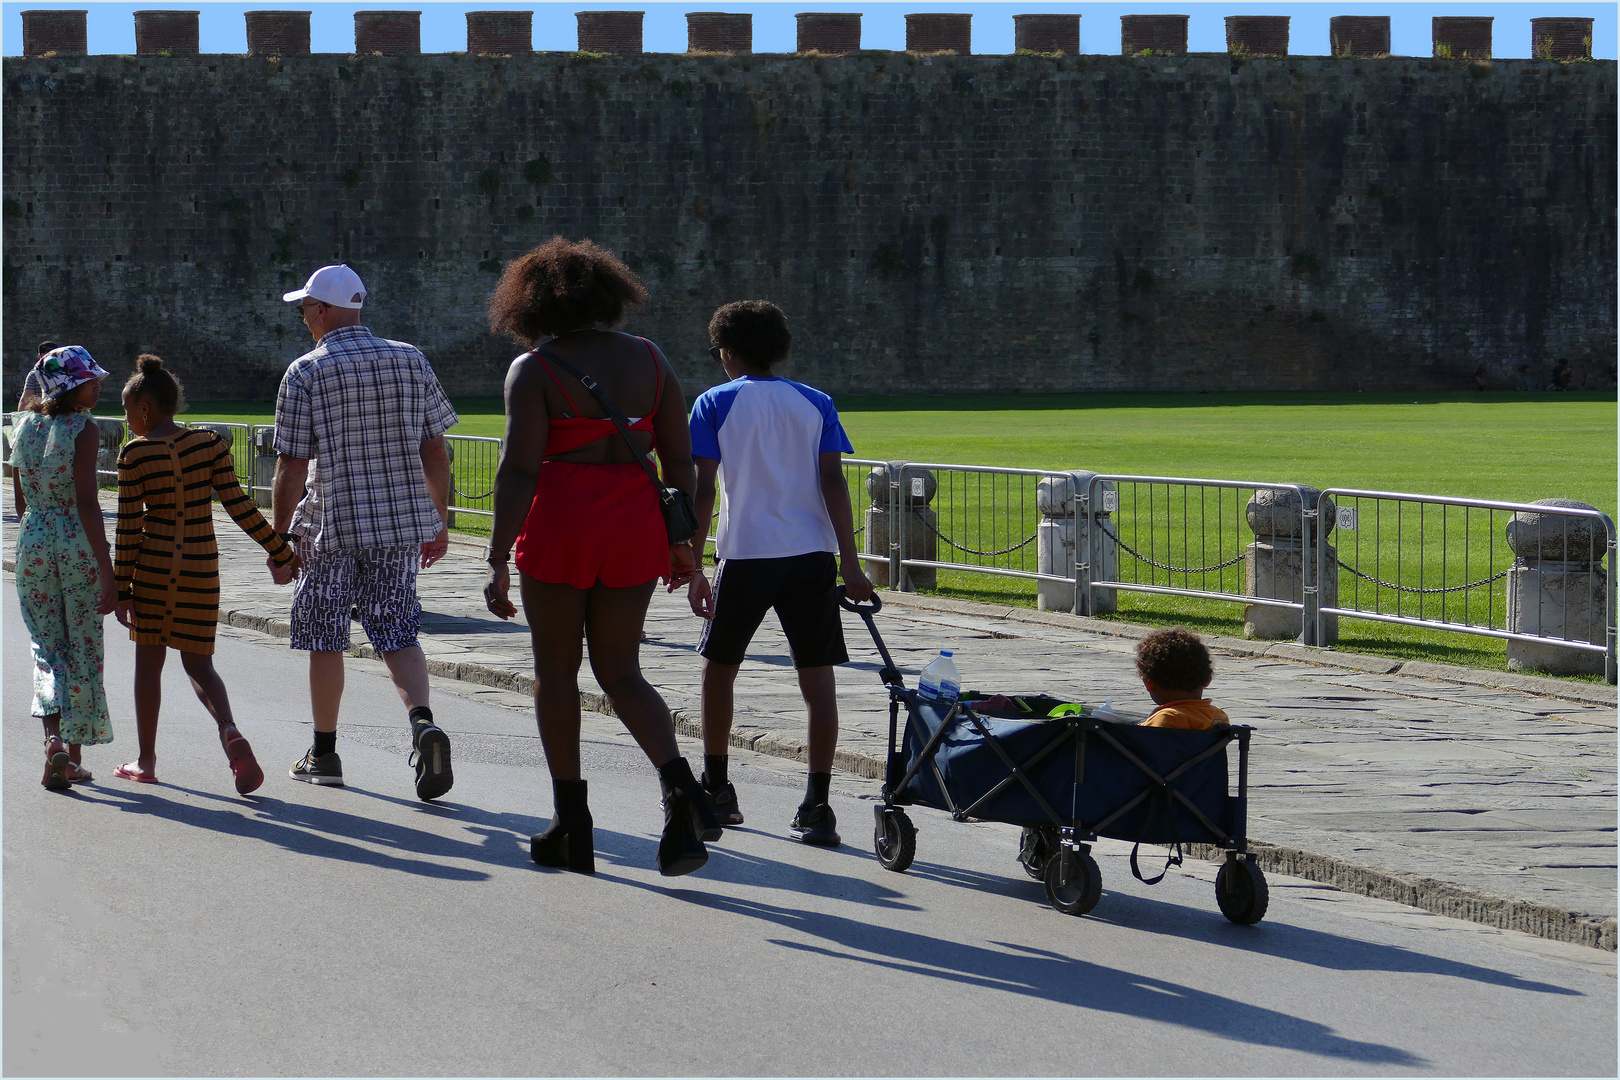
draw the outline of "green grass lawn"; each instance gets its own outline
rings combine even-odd
[[[1616,515],[1616,403],[1613,396],[1573,393],[1380,394],[1139,394],[844,396],[836,400],[858,457],[864,458],[1296,483],[1521,501],[1557,496],[1585,502]],[[504,427],[499,397],[455,398],[461,420],[452,434],[500,438]],[[270,424],[274,411],[268,403],[197,402],[183,419]]]
[[[838,398],[837,404],[859,458],[1304,484],[1526,502],[1554,496],[1576,499],[1616,514],[1616,400],[1587,393],[1366,394],[1222,394],[959,395]],[[940,532],[966,547],[995,551],[1017,544],[1035,531],[1034,480],[1003,480],[993,500],[981,481],[945,475],[935,504]],[[1347,618],[1340,622],[1341,649],[1498,668],[1506,662],[1500,640]],[[1118,619],[1152,625],[1182,624],[1209,633],[1241,634],[1241,606],[1217,601],[1120,592]],[[945,570],[935,591],[968,599],[1034,606],[1035,582]],[[493,477],[494,448],[462,444],[454,469],[462,504],[486,508]],[[1250,538],[1240,531],[1205,551],[1189,551],[1172,528],[1146,544],[1137,536],[1132,546],[1177,565],[1210,565]],[[500,438],[503,426],[500,398],[456,398],[461,421],[452,434]],[[268,424],[272,411],[264,403],[196,403],[184,419]],[[981,559],[941,547],[940,559],[1035,570],[1035,545]],[[1468,538],[1470,571],[1503,554],[1499,523]],[[1425,582],[1456,581],[1463,562],[1454,552],[1443,571],[1429,554]],[[848,469],[857,524],[867,504],[859,467]],[[457,528],[487,532],[487,519],[462,514]],[[1125,509],[1144,496],[1142,488],[1122,488]],[[1177,507],[1170,513],[1192,525],[1199,511]],[[1348,558],[1356,539],[1340,536],[1340,551]],[[997,503],[995,513],[978,516],[980,501]],[[1219,588],[1232,589],[1229,569]],[[1354,582],[1341,575],[1341,592]]]

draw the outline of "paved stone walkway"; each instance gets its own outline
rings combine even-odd
[[[1249,828],[1269,868],[1491,924],[1614,950],[1616,903],[1616,715],[1614,687],[1394,661],[1212,637],[1217,673],[1209,696],[1239,722],[1254,725]],[[1112,699],[1121,715],[1143,715],[1151,705],[1133,671],[1134,628],[1036,612],[885,592],[878,627],[909,683],[939,648],[952,648],[966,686],[995,691],[1044,691],[1087,703]],[[458,540],[445,560],[422,576],[423,644],[434,673],[529,693],[533,680],[526,626],[494,619],[482,606],[481,544]],[[784,640],[768,618],[738,679],[735,742],[766,753],[802,757],[805,720]],[[840,769],[879,777],[887,736],[887,696],[876,675],[881,662],[860,619],[845,615],[851,664],[839,672]],[[656,593],[642,656],[645,672],[670,703],[683,734],[697,734],[699,624],[683,598]],[[226,518],[220,517],[225,622],[284,637],[290,592],[271,583],[260,551]],[[585,670],[580,685],[587,707],[606,710],[600,691]],[[7,484],[7,558],[15,528]]]

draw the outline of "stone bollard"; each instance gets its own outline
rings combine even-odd
[[[1515,633],[1545,635],[1604,645],[1607,633],[1606,604],[1610,580],[1601,562],[1608,553],[1606,533],[1597,519],[1521,512],[1514,514],[1506,528],[1506,541],[1516,557],[1507,579],[1507,631]],[[1558,674],[1606,674],[1613,680],[1613,672],[1606,671],[1606,655],[1557,645],[1507,640],[1507,662],[1510,670],[1537,670]],[[1577,501],[1557,498],[1537,500],[1537,505],[1592,510],[1590,505]]]
[[[1337,615],[1323,619],[1323,641],[1315,640],[1314,610],[1316,606],[1337,606],[1336,548],[1326,547],[1327,569],[1313,594],[1307,594],[1303,585],[1308,575],[1314,579],[1316,566],[1313,538],[1300,535],[1305,525],[1298,493],[1290,489],[1258,489],[1246,506],[1246,520],[1257,541],[1247,547],[1244,559],[1244,595],[1306,603],[1306,612],[1260,605],[1244,606],[1244,636],[1266,640],[1297,640],[1306,645],[1333,645],[1338,639]],[[1335,509],[1331,499],[1322,500],[1318,489],[1303,486],[1306,508],[1319,510],[1313,521],[1324,543],[1334,524]]]
[[[1104,482],[1097,490],[1098,505],[1084,504],[1081,515],[1075,515],[1076,494],[1084,501],[1095,473],[1077,470],[1061,477],[1045,477],[1037,483],[1037,506],[1043,516],[1038,526],[1037,553],[1037,572],[1075,579],[1077,550],[1089,529],[1093,551],[1087,579],[1117,580],[1118,568],[1118,543],[1102,529],[1111,516],[1103,506],[1106,493],[1118,490],[1112,482]],[[1117,612],[1118,592],[1109,588],[1093,592],[1089,608],[1083,587],[1077,599],[1075,585],[1039,580],[1037,598],[1038,610],[1091,615]]]
[[[875,466],[865,481],[870,503],[865,518],[866,554],[932,561],[938,561],[937,515],[929,506],[937,491],[937,480],[930,471],[917,469],[904,469],[898,510],[904,517],[895,540],[889,477],[902,467],[899,462],[886,466]],[[868,564],[867,570],[874,585],[895,587],[902,591],[936,588],[938,571],[933,566],[902,569],[898,584],[893,583],[892,562]],[[894,542],[902,544],[898,553],[890,546]]]
[[[254,466],[252,475],[254,489],[249,493],[260,508],[270,508],[273,500],[273,488],[277,456],[274,446],[274,426],[255,428],[253,435]]]

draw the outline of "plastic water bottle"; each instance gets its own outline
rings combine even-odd
[[[948,706],[958,700],[960,693],[960,678],[950,650],[943,651],[920,672],[918,693],[922,699]]]
[[[1114,710],[1111,697],[1108,697],[1104,704],[1094,711],[1092,715],[1097,719],[1107,722],[1116,722],[1118,718]]]

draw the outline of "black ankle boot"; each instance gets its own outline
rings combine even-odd
[[[722,831],[707,798],[684,759],[677,758],[659,769],[665,816],[665,827],[658,847],[657,862],[661,875],[675,876],[691,873],[707,863],[708,854],[702,840],[719,837]]]
[[[701,840],[709,842],[719,840],[723,834],[723,828],[708,793],[693,775],[685,758],[678,758],[668,763],[659,770],[666,794],[673,789],[685,797],[689,805],[693,826]]]
[[[595,873],[593,823],[587,804],[587,782],[580,780],[573,781],[553,780],[555,814],[547,830],[531,837],[531,859],[541,866],[564,867],[571,871],[583,873]]]

